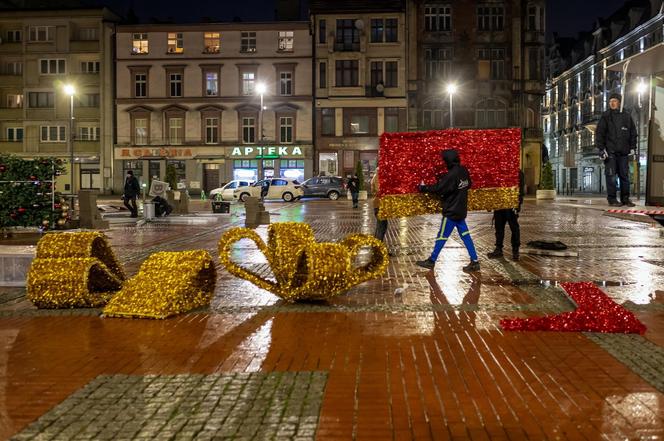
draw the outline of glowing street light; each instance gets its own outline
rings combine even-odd
[[[449,83],[446,88],[449,95],[450,111],[450,128],[452,128],[454,124],[453,117],[453,95],[456,93],[457,89],[457,85],[453,83]]]
[[[64,84],[63,89],[64,93],[70,97],[70,108],[69,129],[68,140],[69,144],[70,156],[70,190],[73,195],[74,193],[74,157],[73,134],[73,127],[74,115],[73,111],[74,103],[74,96],[76,92],[75,86],[71,84]]]

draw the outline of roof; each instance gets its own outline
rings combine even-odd
[[[317,0],[310,0],[310,9],[312,13],[324,13],[328,12],[345,13],[369,11],[377,12],[386,11],[392,12],[395,11],[405,11],[405,0]]]

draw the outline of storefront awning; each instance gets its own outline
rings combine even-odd
[[[626,73],[642,75],[653,75],[664,71],[664,43],[660,43],[642,52],[611,65],[605,68],[610,71],[614,71],[623,72],[625,64],[629,62]]]

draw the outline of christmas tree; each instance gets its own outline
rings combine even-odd
[[[0,229],[5,229],[11,227],[38,227],[44,231],[57,225],[64,225],[66,213],[63,214],[63,203],[58,193],[54,193],[55,177],[64,171],[62,160],[50,158],[40,158],[29,160],[12,155],[0,155]]]

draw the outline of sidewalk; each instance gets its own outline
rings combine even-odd
[[[471,213],[467,220],[481,260],[482,272],[471,276],[460,271],[469,259],[457,235],[452,235],[433,273],[416,267],[414,262],[429,254],[441,219],[436,215],[390,221],[386,244],[395,253],[385,274],[325,303],[289,304],[220,268],[211,307],[164,321],[99,318],[99,310],[37,310],[25,299],[23,289],[0,289],[0,438],[31,439],[96,439],[497,440],[557,440],[656,439],[664,437],[664,248],[657,228],[603,215],[599,204],[567,200],[540,203],[527,198],[521,217],[522,243],[539,239],[561,240],[579,253],[578,259],[524,255],[519,262],[483,258],[495,245],[490,213]],[[503,331],[498,324],[501,318],[555,314],[575,308],[558,286],[564,281],[593,281],[615,301],[630,310],[649,328],[645,335]],[[216,243],[224,230],[242,224],[242,217],[231,217],[217,226],[183,225],[112,226],[108,234],[114,250],[131,276],[147,256],[159,250],[207,249],[217,261]],[[274,221],[301,221],[313,226],[318,241],[334,241],[352,233],[372,233],[374,226],[373,210],[366,202],[354,211],[347,201],[315,201],[265,204]],[[234,259],[244,267],[266,276],[271,272],[254,245],[240,243]],[[265,239],[267,229],[263,225],[256,230]]]

